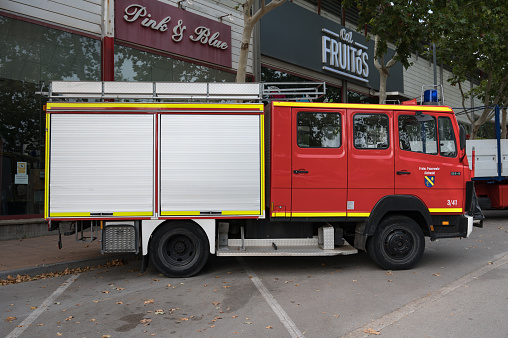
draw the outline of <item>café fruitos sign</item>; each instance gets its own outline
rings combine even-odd
[[[231,27],[220,22],[209,19],[173,6],[156,1],[138,0],[115,0],[115,38],[121,40],[187,57],[201,61],[231,68]]]
[[[336,32],[323,28],[322,31],[322,69],[331,72],[363,82],[369,82],[368,47],[353,40],[353,35],[351,31],[348,32],[344,27],[340,31]]]

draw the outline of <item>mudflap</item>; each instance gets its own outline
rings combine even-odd
[[[149,256],[147,253],[146,255],[142,255],[141,270],[142,273],[144,273],[147,269],[149,261]]]
[[[473,189],[474,193],[473,197],[472,206],[473,226],[483,228],[483,221],[485,217],[482,212],[481,208],[480,207],[479,201],[475,191]]]

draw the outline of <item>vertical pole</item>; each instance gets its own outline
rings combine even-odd
[[[254,25],[253,36],[253,72],[255,77],[254,81],[261,82],[261,62],[260,39],[260,23],[259,21]],[[256,13],[260,9],[260,5],[259,1],[253,1],[253,12]]]
[[[348,103],[348,87],[347,82],[344,78],[342,81],[343,87],[342,85],[343,91],[342,103]]]
[[[434,42],[433,45],[433,62],[434,80],[434,86],[437,86],[437,73],[436,50],[436,46]]]
[[[501,180],[502,169],[501,148],[501,144],[500,123],[500,109],[498,105],[496,105],[495,108],[495,128],[497,144],[497,164],[498,180]]]
[[[102,24],[101,45],[101,81],[114,81],[114,0],[103,0]]]
[[[3,140],[0,134],[0,215],[2,215],[2,207],[1,209],[2,203],[2,175],[3,157]]]

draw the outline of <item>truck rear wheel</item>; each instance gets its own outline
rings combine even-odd
[[[424,251],[425,244],[424,235],[419,225],[411,218],[404,216],[393,216],[383,220],[376,229],[374,234],[367,242],[367,251],[372,260],[380,267],[387,270],[402,270],[412,268],[420,259]]]
[[[192,222],[167,222],[159,227],[153,234],[150,245],[150,259],[158,271],[168,277],[189,277],[195,275],[203,268],[207,261],[209,253],[209,245],[207,236],[199,226]]]

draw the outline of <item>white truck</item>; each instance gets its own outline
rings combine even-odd
[[[508,139],[501,139],[500,130],[500,106],[495,106],[495,131],[496,135],[495,139],[490,139],[468,140],[466,143],[466,149],[469,162],[474,178],[475,183],[475,189],[479,200],[479,204],[482,209],[504,209],[508,208]]]

